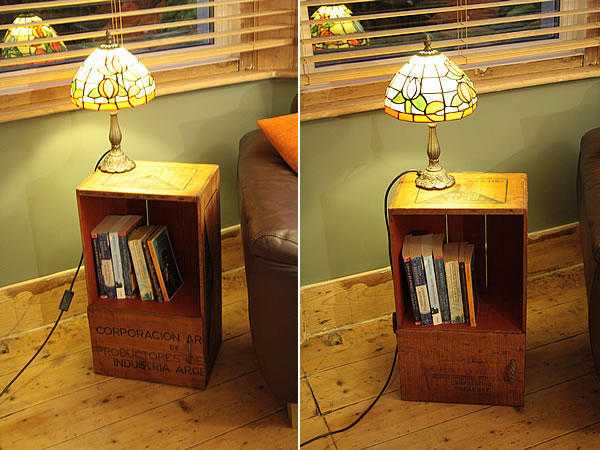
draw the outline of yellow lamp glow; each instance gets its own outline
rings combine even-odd
[[[117,118],[117,113],[119,109],[132,108],[147,103],[156,96],[156,88],[154,80],[145,66],[132,54],[124,48],[112,43],[108,43],[95,50],[83,63],[73,78],[71,85],[71,100],[80,109],[110,112],[110,130],[109,137],[111,144],[111,149],[103,159],[99,167],[103,172],[118,173],[132,170],[136,164],[121,149],[121,134]]]
[[[413,56],[393,77],[387,89],[384,104],[385,112],[398,120],[419,123],[429,123],[428,146],[427,150],[429,161],[427,169],[420,172],[416,180],[417,186],[427,189],[444,189],[454,184],[454,178],[439,164],[440,150],[437,138],[436,125],[439,122],[462,119],[475,111],[478,99],[473,83],[464,72],[443,54],[431,49],[431,42],[429,36],[425,42],[425,49]]]
[[[37,43],[30,41],[58,37],[56,31],[50,26],[42,23],[42,19],[38,16],[31,14],[17,16],[6,33],[4,39],[4,44],[15,44],[14,46],[2,48],[2,56],[6,58],[20,57],[38,55],[64,51],[67,49],[64,43],[60,41]]]
[[[326,5],[318,8],[311,16],[311,20],[324,20],[311,26],[311,37],[324,37],[339,36],[356,33],[363,33],[364,29],[360,22],[354,20],[340,21],[327,21],[329,19],[352,18],[352,11],[344,5]],[[315,44],[315,47],[323,49],[334,49],[355,47],[365,45],[368,39],[355,39],[350,37],[348,40],[334,40]]]

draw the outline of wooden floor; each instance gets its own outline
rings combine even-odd
[[[524,408],[432,403],[407,402],[400,400],[396,375],[387,391],[369,414],[353,429],[316,442],[306,447],[311,449],[338,448],[426,449],[515,448],[600,449],[600,383],[594,375],[587,330],[587,312],[583,271],[577,234],[569,234],[552,239],[529,244],[526,397]],[[390,317],[386,315],[308,336],[302,347],[301,414],[301,441],[329,430],[335,430],[351,422],[371,401],[381,388],[390,368],[395,344]],[[389,277],[378,285],[366,283],[360,287],[363,299],[378,298],[393,296]],[[357,287],[345,279],[344,284],[357,300]],[[331,295],[336,288],[319,286],[324,295]],[[322,315],[327,312],[322,308],[302,316]]]
[[[224,341],[206,391],[107,377],[93,374],[86,314],[75,315],[65,320],[35,363],[12,388],[10,395],[0,399],[0,450],[33,448],[95,449],[116,448],[138,449],[223,448],[296,448],[297,432],[289,427],[285,410],[269,392],[257,369],[249,331],[244,268],[224,272],[223,323]],[[48,326],[0,339],[0,386],[4,386],[29,357],[48,332]],[[0,337],[9,331],[0,329]]]

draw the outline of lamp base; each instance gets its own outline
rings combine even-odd
[[[110,112],[110,124],[109,139],[111,143],[111,149],[101,161],[98,167],[102,172],[111,173],[123,173],[133,170],[136,166],[135,162],[126,155],[121,148],[122,133],[119,126],[117,112]]]
[[[416,186],[422,189],[431,190],[441,190],[449,188],[455,184],[455,180],[453,176],[449,175],[445,169],[438,166],[440,169],[434,171],[427,169],[419,172],[415,182]]]
[[[133,170],[136,166],[135,162],[128,157],[120,148],[113,149],[103,158],[98,167],[100,171],[108,173],[122,173],[127,172]]]

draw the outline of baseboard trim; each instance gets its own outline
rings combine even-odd
[[[394,308],[392,279],[390,266],[306,285],[300,288],[302,321],[301,338],[303,342],[312,337],[345,327],[375,319],[391,313]],[[531,277],[547,271],[558,270],[555,261],[548,261],[547,257],[551,251],[562,251],[561,258],[564,254],[564,264],[568,265],[579,258],[579,245],[573,245],[578,240],[579,224],[576,222],[534,232],[528,234],[528,244],[529,252],[528,271]],[[552,239],[561,240],[557,245],[546,243]],[[558,245],[560,249],[554,249]]]
[[[13,284],[0,288],[0,338],[21,333],[53,323],[58,313],[57,305],[64,291],[68,286],[75,272],[74,268]],[[240,269],[244,264],[240,224],[221,229],[222,243],[222,271],[227,272]],[[73,302],[69,311],[65,313],[63,317],[72,317],[86,312],[87,305],[85,281],[85,268],[83,267],[74,286],[74,290],[77,301]]]
[[[574,222],[554,227],[533,232],[528,233],[528,243],[537,242],[549,239],[567,235],[571,234],[578,233],[579,229],[579,222]]]
[[[237,235],[241,234],[241,224],[237,224],[227,227],[221,229],[221,233],[222,239],[227,238],[233,237]]]

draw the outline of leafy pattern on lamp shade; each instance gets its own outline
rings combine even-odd
[[[71,85],[71,100],[78,108],[83,109],[102,111],[113,111],[137,106],[147,103],[155,97],[156,89],[154,80],[145,66],[139,62],[135,56],[122,47],[107,45],[96,49],[83,63],[73,78]]]
[[[340,22],[338,21],[334,22],[326,21],[322,23],[313,24],[311,27],[311,37],[322,37],[341,36],[349,34],[365,32],[359,21],[349,20]],[[312,20],[322,20],[341,18],[352,17],[352,11],[344,5],[339,5],[329,6],[325,5],[318,8],[311,16]],[[321,49],[335,49],[348,48],[360,46],[367,44],[367,39],[355,39],[350,37],[348,40],[330,41],[315,44],[315,47]]]
[[[398,72],[392,79],[386,92],[385,107],[385,112],[400,120],[406,121],[427,123],[443,121],[457,120],[469,115],[475,110],[477,103],[477,96],[472,82],[461,69],[444,55],[436,52],[432,54],[416,54]]]
[[[67,48],[63,42],[57,41],[40,43],[30,42],[36,39],[55,38],[59,36],[51,26],[42,23],[42,19],[35,15],[27,14],[17,16],[13,22],[14,27],[10,27],[6,32],[3,40],[5,44],[15,44],[15,46],[2,48],[2,56],[5,58],[12,58],[39,55],[65,51]]]

